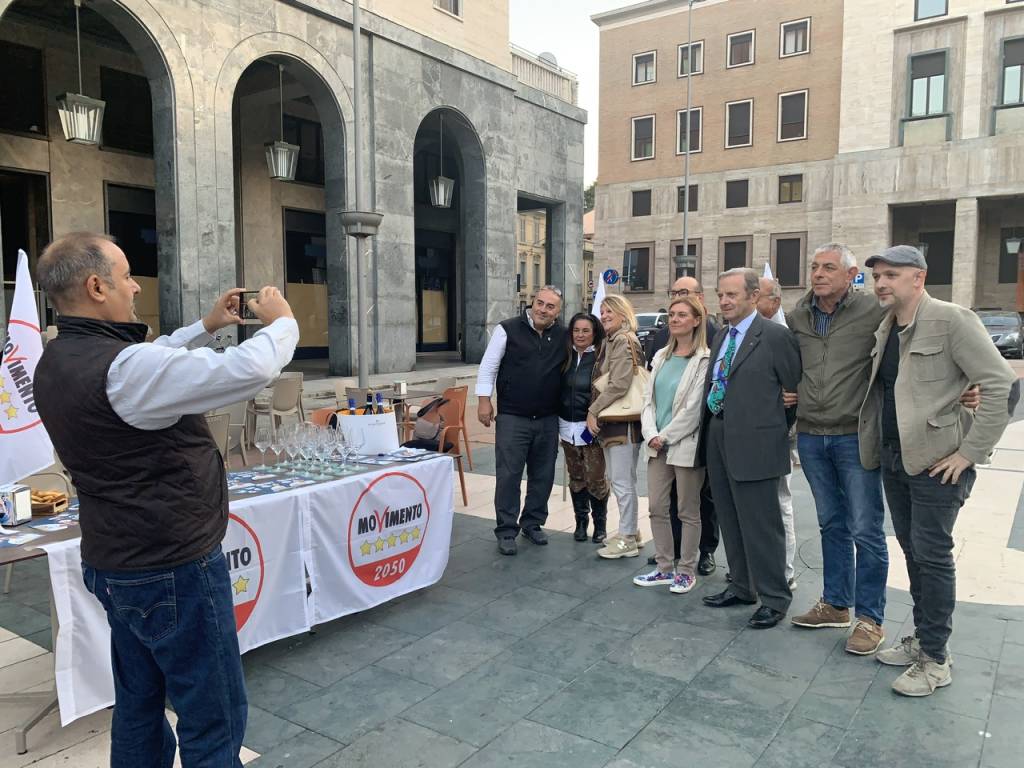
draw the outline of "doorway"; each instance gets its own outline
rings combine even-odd
[[[449,351],[457,348],[457,325],[455,321],[456,269],[455,236],[450,233],[427,230],[416,230],[416,267],[415,284],[417,315],[417,352]]]
[[[48,201],[48,178],[42,174],[0,170],[0,232],[2,236],[2,273],[4,309],[3,318],[9,318],[14,293],[19,250],[24,250],[29,258],[30,269],[34,275],[36,262],[43,248],[49,243],[51,238],[50,215]],[[53,311],[42,305],[37,291],[40,319],[44,327],[54,322]]]

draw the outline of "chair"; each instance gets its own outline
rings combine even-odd
[[[367,394],[370,390],[366,388],[351,387],[339,385],[336,386],[336,393],[343,388],[345,397],[338,396],[339,408],[346,408],[348,399],[353,399],[357,408],[362,409],[365,405]]]
[[[305,421],[305,417],[302,402],[302,386],[303,382],[302,373],[284,373],[274,383],[272,387],[272,394],[269,401],[259,401],[255,399],[248,402],[246,413],[246,424],[254,425],[260,415],[267,415],[270,419],[271,432],[276,435],[277,426],[285,416],[295,415],[299,422]],[[247,438],[251,440],[252,435],[247,433]]]
[[[471,471],[473,466],[465,417],[466,405],[468,397],[468,385],[457,387],[450,387],[443,391],[442,398],[458,404],[457,413],[457,419],[449,421],[447,412],[443,411],[446,427],[457,426],[456,438],[453,442],[458,443],[460,433],[465,446],[466,457]]]
[[[336,413],[336,409],[332,407],[323,407],[312,411],[310,415],[310,421],[315,425],[321,427],[325,427],[329,425],[331,416]]]
[[[465,386],[446,390],[443,396],[447,401],[440,406],[438,410],[445,426],[441,431],[439,437],[438,452],[452,456],[455,460],[458,470],[464,506],[468,506],[468,501],[461,455],[458,445],[460,431],[465,429],[462,418],[464,413],[468,387]],[[449,441],[452,445],[451,450],[446,451],[445,446]]]
[[[229,465],[228,454],[230,424],[231,414],[228,412],[214,412],[205,415],[207,425],[221,454],[226,469]]]
[[[249,440],[249,432],[247,422],[247,401],[241,401],[221,410],[228,413],[229,417],[227,454],[224,455],[227,462],[230,452],[237,447],[241,455],[243,466],[248,466],[246,447]]]

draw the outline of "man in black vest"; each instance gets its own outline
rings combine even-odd
[[[37,266],[37,281],[59,313],[57,337],[47,345],[35,373],[34,390],[38,410],[57,451],[79,492],[83,580],[107,611],[116,697],[111,732],[111,765],[116,768],[146,765],[172,766],[176,738],[163,713],[168,698],[178,714],[177,733],[183,765],[238,766],[247,713],[244,676],[239,655],[231,587],[221,544],[227,525],[228,500],[224,462],[202,416],[205,411],[250,398],[273,380],[293,355],[299,331],[288,304],[276,288],[266,286],[248,306],[265,325],[252,339],[220,355],[206,345],[219,329],[238,322],[239,288],[226,291],[203,320],[146,344],[147,326],[138,322],[133,305],[140,290],[123,252],[105,235],[72,232],[46,247]]]
[[[541,529],[547,518],[547,502],[553,484],[558,443],[558,412],[560,400],[561,367],[567,356],[565,329],[556,322],[562,305],[561,292],[551,285],[538,290],[531,309],[521,315],[502,322],[494,330],[480,365],[475,393],[478,397],[478,419],[486,427],[495,421],[496,484],[495,491],[496,535],[500,552],[505,555],[516,555],[516,535],[520,532],[536,545],[547,545],[547,538]],[[520,516],[520,485],[524,467],[527,473],[527,493]],[[497,385],[497,418],[490,398]]]
[[[719,544],[719,528],[710,486],[709,476],[706,472],[700,498],[701,534],[699,549],[698,573],[704,577],[716,571],[716,564],[714,556]],[[702,286],[695,277],[686,276],[678,278],[668,290],[669,300],[682,296],[695,295],[706,308]],[[658,351],[667,345],[670,337],[669,330],[667,325],[648,337],[647,366],[650,371],[654,356]],[[674,543],[674,549],[677,556],[681,545],[681,523],[676,512],[677,500],[674,481],[670,497],[670,520]],[[709,345],[719,330],[709,313],[706,323],[706,337]],[[650,565],[655,565],[655,560],[652,556],[648,561]]]

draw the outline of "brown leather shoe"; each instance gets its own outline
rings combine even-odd
[[[847,641],[845,648],[846,652],[857,655],[872,655],[880,648],[884,641],[884,634],[882,627],[869,618],[865,617],[858,617],[853,631]]]
[[[837,608],[820,599],[808,612],[791,618],[791,623],[797,626],[808,628],[845,628],[851,625],[850,613],[848,608]]]

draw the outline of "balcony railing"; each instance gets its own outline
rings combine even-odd
[[[574,105],[578,104],[578,82],[575,74],[543,59],[513,44],[510,47],[512,58],[513,72],[519,81]]]

